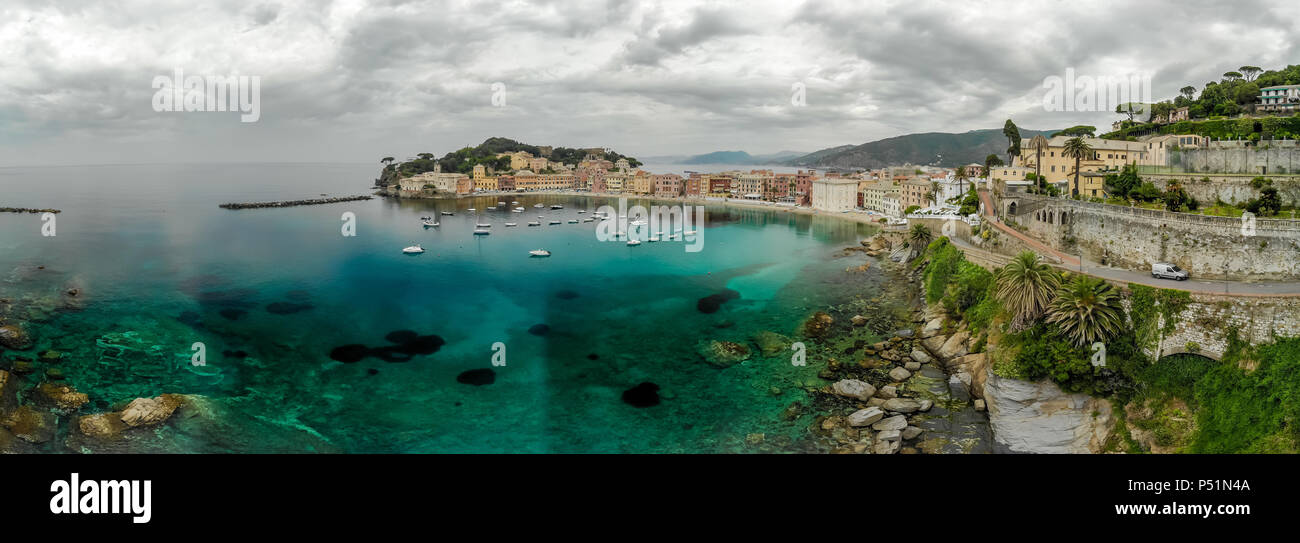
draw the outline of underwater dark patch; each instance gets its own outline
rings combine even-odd
[[[284,295],[291,300],[302,301],[306,300],[310,298],[310,293],[305,290],[291,290]]]
[[[194,328],[202,328],[203,325],[201,317],[198,312],[190,311],[186,311],[177,317],[177,320],[182,323]]]
[[[224,357],[234,359],[244,359],[248,357],[248,353],[242,350],[226,350],[222,353]]]
[[[599,359],[599,355],[595,353],[591,353],[587,355],[587,359],[592,360],[597,360]]]
[[[550,327],[545,324],[536,324],[528,329],[528,333],[538,336],[544,336],[550,332]]]
[[[660,404],[660,398],[658,393],[660,386],[650,382],[643,382],[643,383],[624,391],[622,395],[622,400],[626,403],[635,407],[644,408],[654,406]]]
[[[330,353],[330,358],[339,362],[350,363],[358,362],[366,357],[370,349],[364,345],[360,344],[349,344],[334,348]]]
[[[379,370],[375,368],[369,368],[367,371],[368,374],[372,376],[379,374]]]
[[[285,315],[292,314],[312,309],[314,306],[308,303],[282,302],[274,302],[266,306],[266,310],[271,313],[279,315]]]
[[[241,309],[227,308],[219,311],[219,314],[223,317],[229,320],[237,320],[243,316],[247,314],[247,311]]]
[[[721,292],[700,298],[697,302],[697,308],[700,312],[708,314],[718,311],[722,305],[728,301],[739,298],[740,296],[739,292],[732,289],[723,289]]]
[[[556,297],[562,299],[566,300],[570,300],[575,299],[579,297],[579,293],[575,291],[571,290],[561,290],[556,292]]]
[[[461,373],[457,377],[457,381],[463,384],[467,384],[475,386],[483,386],[495,383],[495,371],[487,368],[471,369]]]
[[[331,351],[330,356],[334,360],[346,363],[353,363],[369,357],[378,358],[386,362],[395,363],[411,361],[416,355],[429,355],[438,351],[446,342],[440,337],[432,334],[422,336],[412,331],[406,330],[401,330],[388,333],[386,337],[393,345],[372,348],[362,344],[352,344],[336,347]]]

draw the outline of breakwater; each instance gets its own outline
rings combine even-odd
[[[55,209],[20,208],[0,207],[0,213],[61,213],[61,210]]]
[[[292,207],[296,206],[328,204],[362,200],[370,200],[373,196],[351,196],[349,197],[343,197],[297,200],[265,202],[237,203],[228,203],[219,205],[220,208],[233,210],[242,209],[267,208]]]

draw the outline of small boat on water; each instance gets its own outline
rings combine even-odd
[[[517,213],[521,213],[525,211],[525,208],[521,207],[517,207],[512,210],[512,212]]]
[[[420,254],[426,252],[421,246],[417,244],[418,245],[408,246],[401,251],[405,254]]]
[[[512,222],[509,222],[505,223],[506,228],[507,227],[516,227],[517,225],[517,223]]]
[[[650,236],[647,240],[647,241],[652,242],[657,242],[661,239],[657,236]]]
[[[567,221],[567,222],[571,224],[576,224],[580,222],[578,219],[571,219]]]
[[[550,252],[544,249],[529,250],[529,254],[533,257],[547,257],[552,256]]]
[[[454,212],[444,211],[443,211],[439,213],[442,215],[447,216],[455,215],[454,214]]]
[[[506,204],[505,203],[504,201],[498,201],[497,204],[498,206],[502,206]]]
[[[517,201],[513,201],[512,200],[511,205],[517,205],[520,203]]]
[[[471,208],[473,207],[469,208],[468,207],[468,211],[472,212],[476,211],[476,208]]]
[[[487,230],[478,229],[473,232],[474,235],[490,235],[491,232]]]
[[[556,210],[563,209],[563,206],[558,204],[554,204],[549,207],[553,210]]]
[[[540,203],[538,203],[533,206],[535,208],[541,208],[545,207],[544,204]]]
[[[634,239],[627,241],[627,246],[636,246],[641,244],[641,241]]]
[[[477,222],[476,227],[481,228],[488,228],[492,226],[490,223],[478,223]]]
[[[540,226],[541,223],[537,221],[533,221],[528,223],[528,226]]]
[[[689,236],[697,234],[695,230],[688,230],[684,232],[684,234]]]
[[[586,213],[586,211],[584,210],[578,210],[577,213],[582,214]]]
[[[583,222],[592,222],[595,220],[591,218],[585,218],[584,217]]]
[[[431,220],[425,220],[421,222],[425,228],[431,227],[437,227],[441,224],[439,222]]]
[[[561,224],[563,223],[559,220],[553,220],[549,221],[550,226],[551,225],[556,225]]]

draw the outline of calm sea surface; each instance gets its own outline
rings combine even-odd
[[[794,337],[803,318],[851,295],[870,296],[880,290],[881,273],[847,274],[839,250],[870,233],[869,228],[831,217],[800,216],[773,210],[708,209],[701,252],[687,252],[682,242],[645,243],[638,247],[597,240],[594,223],[545,225],[552,217],[566,221],[609,200],[517,195],[525,214],[484,210],[501,198],[406,201],[386,199],[281,209],[221,210],[218,203],[368,194],[378,165],[260,164],[256,165],[160,165],[0,168],[0,207],[60,208],[54,236],[43,236],[41,215],[0,214],[0,298],[10,299],[9,316],[23,316],[37,341],[32,350],[0,352],[0,369],[49,349],[65,353],[58,362],[37,362],[41,370],[54,365],[93,400],[87,412],[114,410],[135,397],[171,392],[205,395],[223,409],[223,429],[167,430],[175,451],[493,452],[741,452],[746,434],[786,435],[795,446],[807,423],[783,421],[781,410],[806,396],[801,387],[816,380],[816,368],[791,366],[788,351],[721,370],[703,362],[699,346],[715,339],[746,343],[761,330]],[[659,404],[641,408],[624,401],[624,392],[643,383],[658,385]],[[696,308],[699,299],[718,293],[729,299],[711,314]],[[340,235],[345,211],[356,216],[356,237]],[[195,342],[206,346],[206,367],[190,364]],[[492,223],[490,236],[472,236],[477,222]],[[419,242],[428,252],[412,257],[400,251]],[[551,258],[529,258],[529,249],[549,248]],[[438,217],[439,228],[422,228],[421,216]],[[540,214],[546,217],[540,227],[524,226]],[[503,347],[505,366],[492,366]],[[63,292],[81,289],[71,303]]]

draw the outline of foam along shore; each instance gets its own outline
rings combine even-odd
[[[219,205],[220,208],[227,209],[233,209],[273,208],[328,204],[362,200],[370,200],[373,196],[351,196],[349,197],[343,197],[312,199],[268,202],[236,203],[228,203]]]
[[[20,208],[0,207],[0,212],[9,213],[61,213],[61,210],[55,209]]]

